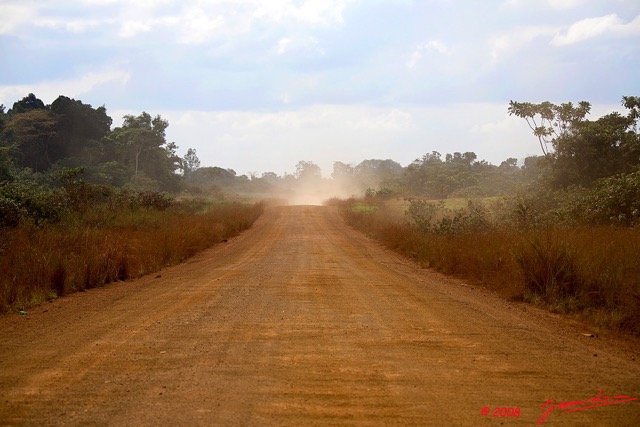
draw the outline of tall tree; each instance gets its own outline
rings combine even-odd
[[[296,165],[296,171],[295,175],[298,180],[309,181],[316,181],[321,179],[321,168],[316,164],[311,161],[299,161]]]
[[[0,134],[1,134],[4,128],[5,123],[8,119],[5,109],[5,106],[2,104],[0,104]]]
[[[585,116],[590,113],[591,107],[590,103],[582,100],[575,108],[571,102],[558,105],[553,104],[547,101],[537,104],[526,102],[520,102],[510,101],[508,113],[524,119],[532,130],[534,134],[538,139],[543,155],[547,155],[551,152],[550,147],[554,149],[554,140],[557,138],[570,136],[576,124],[584,120]]]
[[[140,171],[141,163],[144,154],[162,149],[162,146],[166,144],[165,133],[169,123],[158,115],[154,119],[147,112],[142,112],[139,116],[125,115],[123,125],[117,128],[113,131],[111,136],[115,141],[122,158],[123,163],[128,164],[131,168],[134,175]]]
[[[184,176],[187,178],[196,170],[200,167],[200,161],[198,157],[195,149],[189,148],[187,152],[183,158],[181,163]]]
[[[510,101],[509,113],[525,119],[532,129],[534,134],[539,140],[545,156],[550,160],[552,180],[559,188],[574,185],[588,186],[597,179],[631,171],[640,164],[640,140],[637,130],[637,122],[640,117],[640,97],[624,97],[622,104],[630,110],[626,116],[613,112],[593,121],[585,119],[590,110],[590,104],[584,101],[575,107],[570,103],[556,105],[546,102],[539,104],[521,103]],[[543,149],[550,144],[554,151]],[[538,115],[540,120],[535,120]]]
[[[635,122],[631,117],[614,112],[606,115],[595,121],[585,121],[577,124],[573,134],[555,139],[556,149],[554,155],[553,170],[554,182],[562,188],[573,184],[588,186],[597,179],[632,171],[634,166],[639,164],[638,135],[631,130]]]
[[[58,117],[46,109],[32,109],[18,114],[12,115],[11,119],[7,122],[2,133],[3,144],[9,146],[11,154],[18,166],[27,167],[36,172],[44,171],[64,156],[64,151],[57,136]]]
[[[59,117],[58,128],[58,137],[65,148],[67,157],[77,157],[90,164],[97,160],[100,148],[100,142],[110,131],[112,120],[107,114],[104,105],[95,109],[89,104],[84,104],[78,100],[71,99],[65,96],[59,96],[48,108]]]
[[[114,149],[115,159],[123,164],[129,171],[131,177],[137,181],[144,181],[148,187],[147,178],[159,182],[161,189],[173,191],[179,188],[179,177],[175,172],[179,169],[181,160],[176,153],[177,147],[175,143],[166,143],[165,133],[169,123],[159,115],[152,118],[148,113],[144,112],[137,116],[131,115],[124,115],[123,125],[114,129],[107,138],[105,145]]]

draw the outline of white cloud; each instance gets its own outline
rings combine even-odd
[[[287,93],[285,93],[281,95],[281,100],[283,104],[290,104],[292,101],[291,96]]]
[[[81,33],[89,29],[94,28],[101,25],[105,23],[112,22],[109,20],[105,21],[101,20],[73,20],[65,23],[65,27],[67,31],[74,33]]]
[[[149,1],[142,4],[118,0],[107,2],[119,8],[119,21],[124,22],[120,27],[118,35],[129,38],[160,28],[172,29],[177,32],[177,41],[186,44],[200,44],[250,33],[256,27],[264,24],[284,28],[301,26],[307,29],[316,26],[326,27],[343,24],[343,11],[347,4],[354,0],[308,0],[301,2],[293,0],[239,0],[235,1],[223,0],[194,0],[177,3],[181,6],[179,13],[171,15],[161,15],[155,10],[156,3]],[[286,38],[277,50],[287,51]]]
[[[484,133],[493,134],[500,133],[511,132],[519,128],[519,119],[512,117],[507,114],[505,114],[501,120],[488,122],[478,124],[474,124],[470,129],[470,133]]]
[[[542,26],[527,26],[525,27],[519,27],[509,32],[492,37],[490,41],[491,49],[491,57],[494,63],[511,54],[519,50],[524,46],[530,43],[539,37],[552,36],[558,32],[558,27]]]
[[[583,4],[586,0],[546,0],[546,2],[542,2],[539,0],[506,0],[501,4],[504,6],[515,7],[519,7],[528,4],[537,6],[541,4],[545,4],[551,8],[557,10],[566,10],[573,9]]]
[[[380,112],[376,114],[360,118],[351,124],[355,130],[387,131],[397,131],[408,130],[414,127],[413,116],[409,112],[398,109],[393,109],[388,112]]]
[[[411,54],[409,59],[406,63],[407,68],[414,68],[423,57],[425,52],[434,52],[443,55],[451,55],[451,49],[447,45],[442,42],[438,40],[431,40],[427,42],[419,45],[415,49]]]
[[[291,39],[287,37],[283,38],[281,38],[278,43],[277,49],[277,53],[279,54],[283,54],[287,51],[289,46],[291,43]]]
[[[37,14],[37,8],[33,3],[25,1],[23,2],[15,2],[8,1],[0,3],[0,31],[0,35],[5,34],[10,34],[14,32],[16,28],[33,19]]]
[[[290,37],[283,37],[278,42],[275,50],[278,55],[282,55],[287,53],[303,51],[309,53],[319,54],[321,55],[325,52],[319,47],[319,43],[316,38],[307,36],[299,36],[294,38]]]
[[[280,28],[294,26],[307,28],[314,27],[326,27],[342,25],[344,21],[343,12],[347,5],[356,0],[268,0],[188,0],[184,1],[166,0],[137,0],[133,2],[126,0],[74,0],[80,11],[88,11],[95,7],[100,7],[105,16],[82,19],[64,17],[64,12],[51,13],[42,7],[44,3],[30,1],[2,0],[0,4],[0,34],[13,33],[24,24],[29,24],[48,28],[63,29],[76,33],[101,24],[117,24],[115,30],[119,36],[129,38],[158,29],[173,28],[178,32],[178,38],[181,43],[197,44],[206,42],[216,37],[230,37],[240,34],[246,34],[261,24],[275,25]],[[172,9],[180,11],[173,13],[167,11]],[[171,9],[164,8],[168,4]]]
[[[183,43],[190,44],[199,44],[207,41],[211,39],[225,27],[226,23],[225,18],[220,15],[210,16],[201,9],[197,8],[189,11],[179,19],[175,21],[181,28],[182,34],[179,40]]]
[[[63,95],[74,98],[87,93],[100,86],[114,82],[122,85],[126,85],[130,77],[129,72],[122,70],[105,70],[85,74],[76,79],[46,81],[30,84],[0,86],[0,103],[10,106],[14,102],[31,93],[35,94],[46,103],[53,102],[59,95]]]
[[[610,14],[601,17],[584,19],[573,24],[563,33],[556,34],[551,43],[557,46],[564,46],[577,43],[609,33],[621,35],[640,35],[640,15],[630,22],[626,24],[615,14]]]
[[[151,23],[147,22],[135,21],[127,21],[122,24],[119,33],[120,36],[126,38],[133,37],[141,33],[150,31],[152,27]]]
[[[585,0],[548,0],[549,5],[554,9],[564,10],[573,9],[583,4]]]
[[[296,21],[305,24],[320,26],[328,26],[341,24],[344,22],[343,13],[344,9],[353,0],[307,0],[302,2],[291,0],[271,0],[269,1],[257,1],[253,2],[254,11],[253,18],[260,21],[264,20],[282,23],[289,21]]]

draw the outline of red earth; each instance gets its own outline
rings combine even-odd
[[[0,317],[0,425],[385,425],[535,425],[538,420],[549,426],[586,425],[640,426],[640,354],[637,340],[614,337],[589,337],[581,324],[521,303],[508,301],[489,291],[422,269],[347,227],[336,213],[325,207],[299,206],[269,208],[250,231],[161,273],[60,298],[30,310],[27,316],[12,314]]]

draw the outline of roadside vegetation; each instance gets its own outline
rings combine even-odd
[[[584,119],[590,108],[589,103],[555,105],[551,104],[512,103],[509,112],[529,120],[543,150],[543,156],[530,160],[530,166],[509,166],[520,185],[501,197],[449,198],[431,198],[426,189],[419,196],[407,186],[392,198],[388,189],[370,189],[364,198],[334,199],[328,203],[337,207],[350,225],[427,267],[468,279],[493,289],[507,296],[545,307],[556,313],[570,314],[591,322],[598,328],[621,330],[640,336],[640,137],[637,131],[637,122],[640,115],[640,97],[625,97],[622,102],[628,109],[628,115],[612,113],[595,121]],[[427,155],[420,164],[422,183],[442,188],[439,182],[453,181],[455,176],[441,173],[448,167],[438,156]],[[472,190],[483,192],[482,187]]]
[[[129,191],[78,183],[54,190],[27,188],[23,184],[3,186],[0,209],[4,223],[0,231],[0,311],[20,310],[66,294],[149,274],[178,263],[213,245],[223,241],[250,227],[262,212],[262,204],[218,203],[196,199],[176,200],[162,193]]]
[[[126,115],[122,126],[111,129],[112,122],[104,107],[94,108],[87,104],[61,96],[48,106],[31,93],[7,111],[0,105],[0,312],[20,310],[66,294],[155,272],[184,260],[202,250],[227,239],[250,227],[262,212],[262,204],[238,203],[222,194],[199,197],[183,193],[186,178],[200,166],[195,150],[189,149],[183,158],[176,156],[177,144],[165,140],[167,121],[144,112],[137,116]]]

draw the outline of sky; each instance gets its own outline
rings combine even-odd
[[[0,0],[0,103],[8,107],[31,92],[48,104],[61,94],[98,107],[104,105],[117,127],[125,114],[151,113],[168,120],[167,139],[178,143],[180,155],[194,147],[203,166],[217,166],[234,169],[238,174],[293,173],[298,160],[312,161],[321,166],[324,176],[330,176],[334,161],[356,164],[366,159],[393,159],[404,166],[432,151],[447,153],[471,151],[495,165],[508,158],[542,154],[537,141],[523,120],[507,115],[509,101],[592,102],[592,120],[611,111],[622,111],[621,96],[640,94],[640,0],[120,0]]]

